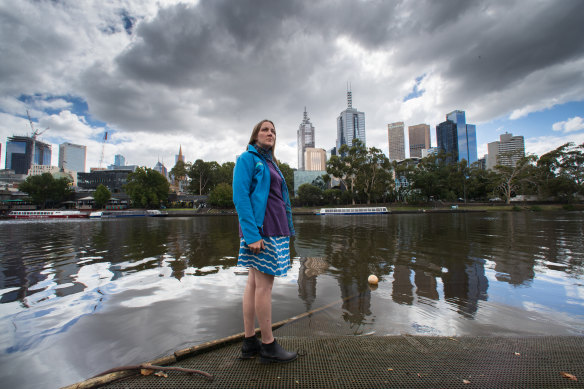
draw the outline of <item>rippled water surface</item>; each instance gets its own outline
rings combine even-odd
[[[43,221],[0,221],[0,381],[3,387],[35,388],[64,386],[87,378],[112,367],[146,361],[188,346],[242,331],[241,300],[246,279],[235,266],[238,248],[237,219],[232,216],[218,217]],[[465,335],[584,335],[584,213],[475,213],[356,216],[298,216],[294,218],[297,235],[292,244],[293,263],[287,277],[275,280],[273,319],[279,321],[339,300],[328,314],[331,319],[348,325],[354,335],[389,335],[402,333],[452,336]],[[380,277],[379,287],[371,289],[367,283],[369,273]]]

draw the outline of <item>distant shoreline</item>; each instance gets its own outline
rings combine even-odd
[[[376,204],[376,206],[385,206],[389,209],[389,214],[413,214],[426,213],[430,214],[441,213],[465,213],[488,212],[525,212],[568,211],[584,211],[584,204],[551,204],[547,203],[527,204],[513,204],[509,205],[503,204],[466,204],[455,203],[438,207],[426,206],[392,206],[388,204]],[[237,216],[235,209],[206,208],[203,212],[199,209],[165,209],[169,217],[195,217],[218,216]],[[296,207],[292,209],[293,215],[313,215],[321,209],[321,207]],[[1,215],[0,220],[12,220],[6,215]],[[365,205],[355,205],[355,207],[368,207]]]

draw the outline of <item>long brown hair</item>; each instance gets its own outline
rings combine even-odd
[[[275,130],[275,126],[273,122],[272,121],[268,119],[263,119],[265,120],[262,120],[254,126],[250,139],[248,143],[248,144],[253,145],[255,145],[257,141],[258,135],[259,132],[263,124],[263,123],[267,122],[271,123],[274,127],[274,131]],[[274,144],[271,149],[272,154],[272,158],[277,165],[279,163],[278,162],[275,156],[275,150],[277,135],[274,139]]]

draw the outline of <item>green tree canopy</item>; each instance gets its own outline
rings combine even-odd
[[[100,184],[96,189],[96,190],[93,197],[94,197],[95,203],[98,208],[103,208],[111,198],[111,193],[107,187],[102,184]]]
[[[197,159],[193,164],[187,175],[192,179],[189,185],[189,190],[193,193],[199,195],[205,195],[209,193],[211,189],[215,186],[217,175],[220,166],[216,161],[206,162],[201,159]]]
[[[219,168],[217,172],[216,183],[217,184],[221,183],[225,183],[229,185],[231,185],[233,180],[233,171],[235,166],[235,162],[224,162]]]
[[[310,206],[319,205],[323,204],[323,191],[318,187],[311,184],[306,183],[299,186],[298,190],[298,194],[297,194],[300,205],[306,206]]]
[[[359,170],[357,183],[359,188],[367,196],[367,204],[371,204],[372,199],[378,199],[391,189],[393,185],[392,172],[392,166],[389,160],[381,150],[374,147],[367,149],[367,150]]]
[[[169,190],[169,183],[163,175],[152,169],[144,167],[138,167],[135,171],[129,174],[127,179],[127,183],[124,188],[126,192],[130,197],[134,204],[134,205],[147,208],[158,208],[161,202],[167,202]]]
[[[342,145],[338,151],[338,155],[331,157],[327,165],[327,173],[332,176],[338,178],[348,190],[352,198],[352,204],[355,204],[355,194],[357,187],[357,174],[362,169],[362,165],[365,163],[367,152],[366,148],[360,140],[354,138],[352,146]]]
[[[69,198],[73,192],[70,186],[71,181],[65,178],[56,179],[49,173],[43,173],[42,175],[28,176],[19,186],[19,190],[28,194],[34,203],[44,208],[46,208],[48,204],[54,205],[63,201]]]
[[[291,197],[294,196],[294,171],[287,163],[283,163],[279,162],[278,167],[282,173],[284,177],[289,193]]]
[[[538,158],[533,155],[529,155],[522,158],[513,166],[496,165],[495,170],[496,174],[495,181],[496,186],[495,190],[505,198],[507,204],[509,204],[512,196],[517,193],[518,189],[529,185],[536,186],[537,184],[537,176],[534,164]]]
[[[170,170],[169,175],[176,181],[180,181],[184,180],[187,176],[188,170],[190,169],[190,165],[185,163],[183,160],[179,159],[176,163],[174,167]]]
[[[233,193],[232,186],[226,183],[222,182],[215,186],[215,187],[209,194],[208,198],[208,202],[212,205],[222,208],[234,208],[233,197]]]

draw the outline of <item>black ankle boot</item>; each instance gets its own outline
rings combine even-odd
[[[261,345],[260,341],[255,334],[254,336],[244,338],[243,343],[241,350],[241,354],[240,359],[249,359],[255,357],[260,351]]]
[[[297,357],[297,352],[290,352],[281,347],[275,340],[272,343],[268,344],[261,343],[260,356],[260,363],[284,363],[294,361]]]

